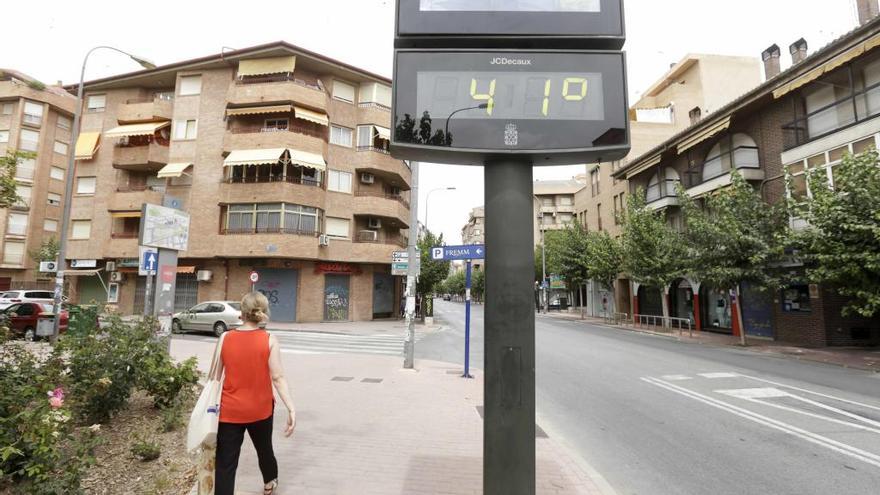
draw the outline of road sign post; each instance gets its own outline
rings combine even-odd
[[[466,274],[465,297],[465,340],[464,363],[464,367],[463,378],[474,378],[469,372],[470,338],[470,324],[471,302],[472,263],[472,260],[466,260]]]
[[[472,259],[486,259],[486,249],[484,245],[463,245],[459,246],[441,246],[433,247],[431,251],[432,259],[449,261],[456,260],[466,262],[465,308],[465,345],[463,378],[473,378],[469,372],[470,340],[470,323],[471,301],[472,275]]]
[[[255,287],[259,280],[259,273],[256,271],[252,271],[249,275],[249,279],[251,283],[251,292],[253,292],[256,290]]]
[[[158,264],[158,249],[145,246],[139,246],[139,276],[146,276],[144,307],[144,315],[148,317],[154,316],[153,307],[154,276],[156,272]]]

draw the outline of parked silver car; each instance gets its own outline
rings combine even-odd
[[[14,304],[21,303],[54,303],[54,294],[52,291],[40,290],[11,290],[0,293],[0,311]]]
[[[209,301],[197,305],[189,309],[173,315],[172,328],[173,333],[181,333],[189,331],[197,331],[212,332],[218,337],[230,328],[235,328],[243,324],[240,318],[241,312],[240,303],[232,301]]]

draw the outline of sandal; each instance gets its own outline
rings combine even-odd
[[[278,486],[278,480],[276,479],[264,485],[263,492],[264,495],[274,495],[275,492]],[[268,486],[265,485],[270,485]]]

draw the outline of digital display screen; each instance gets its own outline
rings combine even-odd
[[[419,108],[431,108],[433,117],[439,119],[487,119],[586,120],[605,120],[602,74],[596,73],[558,72],[468,72],[432,71],[418,73],[417,80],[418,91],[416,100]]]
[[[448,12],[455,11],[480,12],[601,12],[601,0],[420,0],[420,11],[444,11]]]

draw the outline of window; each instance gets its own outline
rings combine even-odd
[[[597,167],[590,172],[591,194],[593,198],[598,195],[600,191],[600,174],[599,176],[600,169]]]
[[[200,94],[202,81],[201,80],[201,75],[192,75],[190,76],[184,76],[180,77],[179,86],[179,96],[197,95]]]
[[[92,95],[88,96],[87,103],[87,112],[104,112],[106,105],[106,95],[100,94],[102,95]]]
[[[693,125],[699,122],[701,118],[701,109],[698,107],[696,107],[691,110],[690,109],[689,116],[691,125]]]
[[[57,116],[56,126],[59,128],[65,130],[70,130],[72,127],[72,123],[71,119],[62,115]]]
[[[7,130],[0,130],[0,143],[8,143],[9,139],[9,131]]]
[[[372,147],[373,143],[373,125],[363,125],[357,127],[357,133],[358,137],[357,141],[357,145],[359,149],[367,147]]]
[[[552,214],[546,214],[542,215],[542,225],[548,226],[553,225],[555,224],[555,220]]]
[[[558,204],[561,206],[572,206],[573,204],[573,197],[569,196],[561,196],[560,195]]]
[[[806,285],[793,285],[783,290],[783,311],[788,312],[811,312],[810,286]]]
[[[58,228],[58,221],[53,219],[45,219],[44,222],[44,230],[48,232],[57,232]]]
[[[568,213],[560,213],[559,216],[559,222],[563,224],[566,224],[571,223],[572,219],[572,214]]]
[[[875,138],[876,137],[872,136],[854,143],[852,144],[853,149],[852,154],[857,155],[863,153],[870,150],[876,150],[877,148]]]
[[[65,169],[59,167],[55,167],[53,166],[50,171],[50,178],[56,180],[63,181],[65,176]]]
[[[352,129],[333,125],[331,125],[330,142],[332,144],[348,147],[352,147],[352,141],[353,133]]]
[[[27,129],[21,129],[19,139],[19,146],[20,150],[25,151],[31,151],[35,152],[38,150],[39,136],[39,132]]]
[[[85,195],[94,195],[96,190],[96,177],[79,177],[77,180],[77,185],[76,194]]]
[[[284,131],[288,130],[289,126],[289,120],[286,118],[282,119],[269,119],[265,120],[263,131]]]
[[[27,101],[24,104],[24,111],[23,122],[32,125],[41,125],[43,117],[43,104]]]
[[[71,223],[71,239],[87,239],[90,237],[91,225],[91,220],[73,220]]]
[[[350,103],[354,103],[355,99],[355,87],[348,83],[342,82],[344,81],[335,80],[333,84],[333,98]]]
[[[597,204],[597,222],[598,230],[601,231],[603,230],[602,217],[602,206],[601,204]]]
[[[4,243],[3,263],[6,264],[17,265],[21,265],[24,259],[25,243],[19,242],[8,241]]]
[[[361,105],[368,104],[373,104],[388,108],[391,108],[391,87],[380,83],[365,83],[360,86],[359,98],[359,102]]]
[[[176,123],[174,137],[175,140],[187,140],[196,139],[197,135],[197,120],[178,120]]]
[[[32,187],[18,184],[16,187],[16,193],[20,199],[17,204],[18,206],[29,207],[31,202],[32,191]]]
[[[348,219],[326,217],[326,234],[332,237],[347,238],[350,234],[350,220]]]
[[[252,204],[230,205],[226,213],[226,233],[238,234],[245,233],[275,233],[314,234],[318,233],[318,208],[285,203],[269,203],[267,204]]]
[[[7,229],[6,233],[10,235],[16,235],[23,236],[27,234],[28,215],[23,213],[9,213],[7,219]]]
[[[328,190],[337,192],[350,193],[352,192],[352,173],[335,170],[328,170]]]
[[[540,198],[541,202],[541,206],[546,207],[551,207],[555,204],[554,203],[553,197],[549,197],[545,196]]]
[[[56,193],[48,193],[47,196],[47,203],[50,205],[56,206],[60,206],[61,204],[61,195]],[[19,194],[20,196],[20,192],[21,186],[19,186]]]
[[[55,152],[63,155],[67,155],[68,153],[68,144],[60,141],[55,141],[53,147],[53,148]]]
[[[13,112],[14,105],[11,103],[5,103],[3,104],[2,105],[2,115],[11,115]]]

